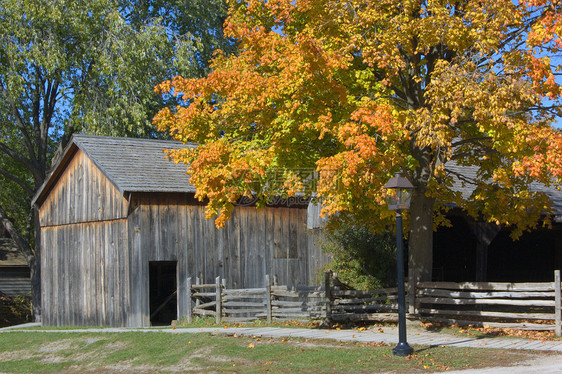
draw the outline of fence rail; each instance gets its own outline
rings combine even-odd
[[[196,279],[195,285],[188,278],[188,324],[194,315],[205,316],[215,316],[217,323],[224,321],[240,322],[259,319],[276,320],[328,319],[335,321],[382,321],[397,320],[397,288],[389,288],[365,291],[342,289],[338,286],[341,282],[334,282],[331,273],[327,273],[323,287],[298,287],[290,290],[287,286],[271,285],[267,275],[264,288],[238,289],[227,289],[224,281],[217,277],[214,284],[202,284]],[[407,299],[411,305],[410,318],[450,323],[497,326],[541,330],[554,330],[557,336],[561,335],[561,289],[560,271],[556,270],[554,282],[530,283],[468,282],[463,283],[445,282],[428,282],[418,283]]]

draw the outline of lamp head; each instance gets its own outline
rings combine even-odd
[[[410,204],[410,200],[414,187],[407,178],[403,177],[400,173],[396,173],[394,177],[393,177],[386,183],[385,187],[388,191],[387,203],[390,210],[397,210],[397,211],[409,209]]]

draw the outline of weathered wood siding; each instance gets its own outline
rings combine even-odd
[[[128,202],[123,196],[83,152],[78,150],[61,176],[41,206],[39,212],[41,228],[53,226],[87,222],[105,221],[127,217]]]
[[[8,296],[29,295],[31,294],[31,283],[30,279],[29,268],[17,267],[0,267],[0,293]]]
[[[87,224],[76,224],[54,227],[42,232],[42,246],[44,250],[42,258],[42,323],[47,326],[76,325],[101,325],[124,326],[128,325],[130,304],[128,274],[129,270],[128,245],[125,219],[108,222],[91,222]]]
[[[269,207],[264,209],[242,206],[236,207],[230,220],[223,229],[215,229],[214,220],[205,220],[204,215],[205,207],[194,200],[193,195],[167,194],[140,194],[133,198],[129,226],[129,236],[131,263],[130,284],[135,286],[131,288],[131,321],[132,325],[149,326],[148,309],[148,261],[178,261],[177,277],[178,291],[178,314],[181,319],[187,311],[186,282],[188,277],[199,277],[203,283],[212,283],[217,275],[225,279],[228,287],[235,288],[264,287],[265,275],[269,274],[281,284],[292,286],[315,283],[319,268],[326,260],[317,243],[317,237],[308,235],[306,207]]]
[[[44,325],[110,325],[119,326],[128,325],[129,299],[129,263],[127,221],[128,202],[102,173],[82,152],[78,151],[56,183],[39,211],[41,225],[42,267],[42,321]]]

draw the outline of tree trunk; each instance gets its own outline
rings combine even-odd
[[[424,185],[417,187],[412,196],[410,208],[409,258],[408,265],[409,279],[416,282],[432,280],[433,255],[433,210],[435,199],[426,197]]]

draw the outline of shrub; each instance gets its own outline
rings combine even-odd
[[[16,296],[12,297],[0,295],[0,327],[15,325],[32,321],[32,314],[31,297],[27,296]]]
[[[323,250],[334,259],[329,264],[325,266],[325,270],[331,270],[336,274],[340,281],[356,289],[375,289],[395,286],[396,262],[396,251],[395,238],[392,233],[373,234],[368,228],[361,226],[345,226],[330,230],[322,246]]]

